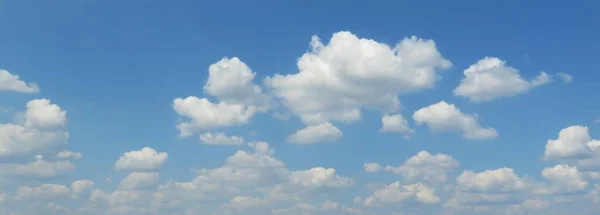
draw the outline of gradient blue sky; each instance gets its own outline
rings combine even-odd
[[[297,59],[309,51],[311,36],[316,35],[326,44],[335,32],[348,31],[360,38],[366,38],[393,46],[403,38],[413,36],[433,40],[442,56],[452,62],[452,67],[440,72],[441,79],[430,89],[399,95],[402,106],[400,113],[416,132],[407,140],[400,134],[380,132],[382,112],[363,109],[363,116],[355,123],[331,122],[344,134],[338,140],[306,145],[287,143],[286,137],[305,126],[295,114],[283,121],[272,117],[275,112],[290,112],[286,106],[278,106],[265,113],[257,113],[247,124],[212,130],[243,137],[245,142],[266,141],[275,151],[275,157],[293,171],[320,167],[335,168],[336,174],[354,179],[353,185],[342,189],[321,191],[330,199],[348,207],[359,208],[365,213],[384,214],[394,212],[437,214],[453,210],[443,207],[452,194],[437,188],[441,203],[431,206],[384,206],[370,207],[353,201],[354,196],[367,197],[373,193],[367,184],[389,184],[395,181],[405,184],[403,176],[389,172],[367,173],[362,166],[368,161],[398,166],[422,150],[450,155],[461,164],[449,176],[448,185],[456,185],[456,178],[465,170],[480,172],[510,167],[520,176],[543,184],[548,182],[541,174],[542,169],[554,166],[564,161],[543,161],[544,150],[548,140],[557,139],[560,130],[575,125],[587,126],[591,138],[600,138],[600,125],[593,122],[600,117],[600,101],[597,95],[600,78],[597,68],[600,32],[600,16],[596,11],[600,4],[590,1],[400,1],[170,1],[64,0],[60,1],[2,0],[0,4],[0,68],[19,76],[22,81],[38,83],[40,90],[37,94],[0,91],[0,124],[15,123],[15,116],[24,111],[26,102],[45,97],[67,112],[68,150],[83,153],[83,158],[73,161],[77,170],[49,178],[1,176],[6,178],[0,188],[8,196],[0,208],[25,214],[36,214],[35,210],[19,207],[25,200],[14,200],[19,186],[38,186],[44,184],[70,184],[76,180],[92,180],[95,188],[111,194],[129,172],[115,170],[115,163],[124,153],[148,147],[168,154],[168,160],[160,169],[159,184],[175,181],[191,181],[197,174],[189,169],[216,168],[238,150],[251,150],[246,146],[226,146],[201,144],[198,133],[181,139],[176,125],[180,117],[173,109],[173,99],[190,96],[214,98],[202,92],[208,77],[208,67],[225,57],[237,57],[256,73],[255,83],[269,92],[262,79],[278,74],[298,73]],[[464,77],[463,70],[487,56],[497,57],[518,70],[524,79],[531,80],[542,70],[551,76],[552,82],[515,95],[484,102],[475,102],[452,93]],[[412,118],[413,112],[443,100],[455,105],[464,113],[477,114],[479,124],[497,129],[498,137],[487,140],[466,139],[458,132],[433,132],[426,124],[418,125]],[[104,214],[106,211],[85,212],[77,211],[92,200],[72,198],[61,203],[72,211],[65,214]],[[594,191],[595,179],[585,178],[588,184],[575,201],[589,206],[588,198]],[[0,163],[30,162],[34,153],[23,157],[0,158]],[[560,193],[533,198],[550,202],[550,207],[564,207],[553,202]],[[269,211],[299,202],[266,204]],[[568,73],[574,80],[570,83],[563,83],[557,73]],[[215,214],[245,214],[245,211],[223,212]],[[213,209],[206,209],[196,214],[211,214]],[[46,207],[46,200],[32,200]],[[206,204],[217,205],[230,199]],[[493,207],[512,207],[494,203]],[[182,211],[191,205],[178,206]],[[336,214],[322,211],[313,214]],[[351,214],[338,209],[340,214]],[[110,176],[113,182],[104,182]]]

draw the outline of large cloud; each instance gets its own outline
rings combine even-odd
[[[307,124],[316,124],[333,120],[349,122],[358,120],[361,115],[361,108],[369,108],[390,112],[399,111],[400,103],[397,97],[399,93],[414,91],[433,87],[439,70],[448,68],[452,65],[448,60],[444,59],[438,51],[434,41],[421,39],[416,37],[404,38],[393,47],[370,39],[360,38],[349,32],[343,31],[333,34],[328,44],[323,44],[319,37],[313,36],[311,43],[311,50],[299,58],[297,63],[298,73],[283,75],[278,74],[274,76],[266,78],[265,82],[283,102],[283,104],[297,114]]]
[[[483,140],[496,138],[498,135],[497,131],[492,127],[486,128],[480,125],[476,116],[472,114],[467,114],[462,112],[453,104],[449,104],[444,101],[442,101],[420,109],[414,112],[412,118],[419,124],[425,124],[429,126],[432,131],[437,132],[449,131],[452,132],[461,132],[463,136],[468,139]]]
[[[454,94],[458,96],[468,97],[472,101],[489,101],[498,98],[511,96],[528,91],[530,89],[537,86],[549,83],[551,80],[548,74],[542,72],[530,82],[521,77],[518,70],[506,65],[506,62],[494,57],[486,57],[463,71],[465,76],[461,81],[460,85],[454,90]]]

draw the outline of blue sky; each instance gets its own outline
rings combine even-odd
[[[583,0],[567,4],[560,1],[447,2],[443,1],[163,1],[67,0],[54,2],[1,0],[0,11],[0,166],[8,172],[0,175],[0,209],[1,213],[36,214],[49,209],[57,214],[188,214],[478,214],[484,211],[513,214],[549,214],[583,206],[591,215],[600,210],[595,204],[600,200],[600,154],[599,131],[600,104],[595,93],[600,79],[596,71],[595,57],[599,47],[597,3]],[[176,187],[186,183],[195,185],[195,190]],[[272,195],[279,188],[290,198]],[[391,117],[386,131],[382,116]],[[407,162],[421,151],[424,157]],[[190,125],[187,131],[179,125]]]

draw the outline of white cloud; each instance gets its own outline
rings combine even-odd
[[[164,152],[160,152],[160,153],[153,149],[148,147],[145,147],[139,151],[132,151],[124,153],[115,164],[115,169],[118,170],[148,171],[155,170],[161,168],[168,158],[168,153]]]
[[[544,157],[545,160],[572,159],[576,159],[589,157],[593,154],[590,149],[587,145],[588,142],[592,141],[588,131],[588,128],[584,126],[571,126],[560,130],[557,140],[548,140],[545,148]]]
[[[459,166],[459,162],[457,161],[451,156],[440,153],[433,155],[426,151],[420,151],[417,155],[410,157],[405,163],[398,167],[386,166],[384,170],[400,174],[408,181],[423,181],[433,183],[442,183],[447,181],[447,173],[452,172]]]
[[[158,172],[132,172],[123,179],[121,181],[119,185],[119,189],[122,190],[142,190],[152,188],[156,186],[158,182],[160,175]]]
[[[501,168],[493,170],[486,170],[482,172],[477,173],[469,170],[463,172],[457,179],[457,185],[460,190],[469,192],[492,193],[504,193],[518,191],[526,188],[526,183],[515,173],[513,169],[507,168]]]
[[[381,166],[377,163],[366,163],[365,162],[364,167],[365,172],[371,172],[369,173],[378,172],[381,170]]]
[[[382,126],[379,131],[382,132],[386,132],[399,133],[407,135],[415,133],[414,132],[414,130],[409,127],[408,122],[402,115],[398,114],[390,115],[387,114],[382,117],[381,122],[382,120]]]
[[[557,73],[557,74],[563,81],[563,83],[567,84],[572,82],[573,81],[573,77],[569,74],[565,73]]]
[[[0,91],[11,91],[25,93],[34,93],[39,92],[39,88],[37,84],[35,83],[27,83],[21,80],[20,79],[18,75],[12,74],[9,71],[5,70],[0,70]]]
[[[92,190],[94,186],[94,182],[93,182],[89,180],[76,180],[78,181],[74,181],[71,185],[72,192],[78,197],[85,196]]]
[[[311,214],[311,212],[315,212],[318,208],[315,206],[311,204],[301,202],[293,205],[291,207],[285,208],[276,209],[272,210],[272,214],[277,215],[299,214]]]
[[[212,145],[240,145],[244,144],[244,140],[243,137],[237,136],[227,136],[226,134],[222,133],[215,133],[207,132],[200,135],[200,139],[202,143]]]
[[[0,176],[17,177],[33,177],[48,178],[57,176],[74,171],[76,167],[69,161],[52,161],[52,162],[41,160],[37,160],[29,164],[11,163],[0,163],[0,169],[3,169],[0,172]]]
[[[390,112],[398,111],[401,105],[396,96],[400,93],[414,91],[433,87],[439,70],[451,67],[451,63],[442,57],[438,51],[434,41],[420,39],[415,37],[405,38],[393,47],[370,39],[360,38],[349,32],[342,31],[333,34],[328,44],[324,44],[317,36],[313,36],[311,43],[311,50],[298,59],[297,65],[299,73],[284,75],[277,74],[264,80],[267,85],[272,88],[276,96],[282,99],[283,104],[299,116],[305,124],[317,124],[333,120],[338,121],[350,122],[358,120],[361,115],[361,108],[375,109]]]
[[[58,105],[50,103],[50,100],[46,99],[38,99],[30,101],[26,104],[27,110],[25,114],[25,126],[31,128],[53,128],[65,126],[67,122],[66,111],[62,110]]]
[[[63,159],[71,159],[69,158],[77,159],[81,159],[83,157],[82,153],[78,152],[74,152],[69,150],[65,150],[58,153],[57,152],[57,157]]]
[[[479,140],[492,139],[497,137],[498,135],[497,131],[491,127],[487,128],[483,127],[479,124],[478,119],[475,115],[463,113],[453,104],[449,104],[444,101],[442,101],[435,104],[420,109],[413,113],[413,118],[417,124],[425,124],[429,126],[432,131],[437,132],[449,131],[452,132],[461,132],[465,138],[470,139]]]
[[[341,138],[342,134],[341,130],[336,127],[330,123],[326,122],[321,124],[314,125],[310,125],[302,129],[298,130],[294,133],[287,137],[287,141],[291,143],[302,144],[313,144],[317,143],[335,141]]]
[[[49,184],[43,184],[43,185],[36,187],[23,186],[18,189],[17,193],[15,198],[19,200],[36,199],[53,199],[63,197],[68,197],[71,192],[69,188],[65,185]]]
[[[350,186],[354,183],[353,179],[340,176],[336,174],[336,170],[332,168],[315,167],[308,170],[296,171],[292,172],[289,179],[290,184],[299,185],[306,187],[345,187]]]
[[[462,79],[460,85],[454,89],[454,95],[459,96],[467,97],[473,102],[490,101],[499,98],[513,96],[527,91],[533,87],[549,83],[551,80],[548,74],[541,72],[539,76],[535,77],[532,81],[528,81],[522,78],[517,69],[506,65],[506,62],[494,57],[485,57],[465,70],[464,71],[465,78]]]
[[[66,122],[66,112],[61,110],[59,106],[52,104],[46,99],[36,99],[28,102],[26,106],[27,110],[23,115],[23,125],[19,124],[0,124],[0,156],[20,156],[29,154],[34,152],[48,149],[62,145],[67,143],[70,134],[63,129]]]
[[[435,193],[435,189],[426,186],[420,183],[404,185],[402,185],[398,181],[384,186],[374,191],[372,195],[368,197],[364,200],[364,206],[375,206],[387,204],[395,204],[402,203],[406,201],[411,200],[422,203],[427,204],[434,204],[439,203],[440,199]]]
[[[583,179],[584,175],[575,167],[561,164],[556,166],[543,169],[542,174],[543,177],[551,182],[551,186],[548,191],[551,193],[567,193],[583,191],[589,183]]]
[[[269,202],[263,199],[258,198],[251,196],[237,196],[233,198],[229,201],[229,202],[221,206],[224,206],[222,207],[232,208],[239,212],[243,211],[244,210],[252,208],[261,207],[267,205]]]
[[[189,119],[188,121],[184,121],[177,124],[177,127],[180,131],[180,136],[185,137],[192,135],[195,132],[199,130],[208,130],[221,127],[227,127],[235,125],[239,125],[248,123],[248,121],[257,111],[255,107],[242,105],[243,104],[230,104],[225,102],[213,103],[205,98],[199,98],[192,96],[190,96],[184,99],[178,98],[174,100],[173,105],[175,111],[179,115]]]
[[[269,97],[264,94],[261,87],[252,83],[256,74],[244,63],[235,57],[230,59],[224,58],[209,66],[209,77],[204,87],[204,91],[207,95],[211,95],[218,98],[219,102],[214,103],[206,98],[200,98],[193,96],[189,96],[186,98],[176,98],[173,103],[173,107],[177,114],[186,119],[185,121],[178,123],[177,127],[180,131],[180,137],[188,137],[198,131],[245,124],[258,112],[265,112],[270,106],[269,101]]]
[[[231,104],[241,104],[258,107],[263,109],[268,107],[269,99],[262,91],[261,87],[252,83],[256,75],[246,64],[236,57],[230,59],[224,58],[209,66],[209,75],[208,80],[204,87],[204,91],[210,95],[216,96],[222,101]]]

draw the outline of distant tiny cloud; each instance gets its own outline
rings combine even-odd
[[[559,73],[561,72],[557,73],[557,74],[563,81],[563,83],[567,84],[572,82],[573,81],[573,77],[570,75],[566,73]]]

